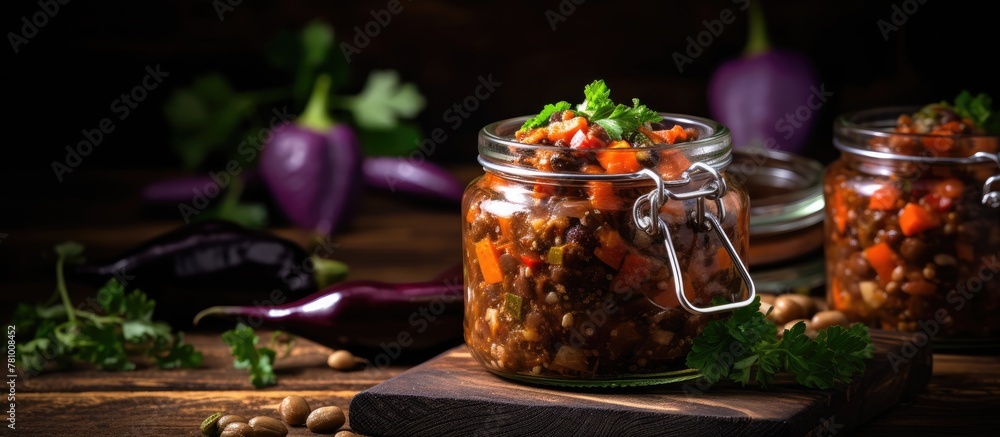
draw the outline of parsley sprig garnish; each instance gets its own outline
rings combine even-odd
[[[959,116],[973,121],[976,126],[982,129],[988,134],[1000,134],[1000,117],[992,110],[992,100],[987,94],[983,93],[974,96],[965,89],[955,99],[953,107],[955,111]]]
[[[256,347],[260,340],[252,328],[240,322],[235,329],[226,331],[222,335],[222,340],[229,346],[234,359],[234,368],[248,370],[250,374],[250,381],[256,389],[276,384],[276,375],[273,368],[277,353],[272,349],[267,347]]]
[[[82,261],[83,246],[72,241],[56,245],[56,294],[50,302],[36,305],[20,304],[15,311],[12,323],[20,330],[33,333],[32,339],[17,347],[17,357],[23,371],[34,374],[44,371],[51,361],[65,367],[77,361],[93,364],[102,370],[132,370],[137,365],[131,360],[136,356],[145,356],[161,368],[192,368],[201,366],[202,354],[183,341],[183,333],[173,334],[170,325],[152,319],[156,303],[138,289],[126,294],[125,287],[116,279],[109,280],[88,303],[75,308],[69,297],[63,274],[64,264]]]
[[[586,117],[589,122],[600,125],[612,140],[620,140],[625,137],[638,134],[638,129],[646,123],[660,122],[662,118],[658,113],[639,103],[639,99],[632,99],[632,106],[614,103],[610,98],[610,91],[603,80],[597,80],[585,87],[584,91],[585,99],[583,103],[576,105],[576,115]],[[533,129],[547,125],[552,114],[571,109],[571,105],[564,101],[546,105],[538,115],[529,119],[522,125],[521,130]]]
[[[800,322],[784,332],[782,338],[778,338],[774,325],[759,311],[760,301],[758,297],[748,306],[733,311],[729,318],[710,322],[698,337],[693,339],[691,352],[687,356],[687,366],[698,370],[710,384],[726,379],[746,385],[752,378],[763,387],[773,383],[775,373],[788,372],[794,375],[798,383],[807,387],[823,389],[829,388],[838,382],[850,382],[854,374],[865,371],[865,359],[871,359],[873,348],[867,326],[857,324],[849,328],[831,326],[820,331],[814,340],[805,335],[805,324]]]

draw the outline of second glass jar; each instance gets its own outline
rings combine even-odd
[[[730,136],[726,128],[708,119],[665,114],[664,126],[679,125],[699,131],[699,140],[665,147],[638,148],[621,151],[583,150],[521,144],[510,138],[525,119],[513,119],[491,124],[480,133],[479,152],[486,174],[469,185],[463,201],[463,241],[466,278],[465,339],[474,358],[491,371],[502,376],[537,383],[574,386],[627,386],[671,382],[692,374],[684,364],[692,340],[717,313],[711,306],[715,297],[744,306],[753,290],[744,266],[748,245],[748,196],[744,189],[727,178],[724,171],[730,160]],[[635,153],[642,162],[675,160],[692,166],[672,170],[650,165],[657,170],[621,175],[594,175],[579,171],[560,171],[559,160],[597,161],[597,153]],[[715,232],[713,218],[723,232]]]

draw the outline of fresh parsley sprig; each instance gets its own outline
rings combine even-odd
[[[1000,134],[1000,118],[992,109],[992,100],[987,94],[983,93],[973,96],[968,90],[963,90],[956,98],[953,105],[954,110],[960,116],[972,120],[974,124],[982,129],[988,134]]]
[[[250,381],[256,389],[276,384],[276,377],[273,367],[276,357],[276,351],[267,347],[256,347],[260,340],[252,328],[240,322],[235,329],[226,331],[222,335],[222,340],[229,346],[234,359],[234,368],[248,370],[250,374]]]
[[[779,339],[773,324],[765,319],[765,314],[759,312],[760,301],[758,296],[751,305],[733,311],[729,318],[710,322],[698,337],[693,339],[691,352],[687,355],[687,366],[698,370],[710,384],[726,379],[746,385],[752,378],[763,387],[773,383],[775,373],[788,372],[794,375],[798,383],[807,387],[823,389],[829,388],[838,382],[850,382],[854,375],[864,371],[866,359],[871,358],[873,349],[868,328],[860,323],[848,328],[833,326],[820,330],[815,340],[805,335],[805,323],[796,324]]]
[[[34,305],[20,304],[15,312],[13,324],[26,331],[34,333],[32,339],[18,347],[18,359],[23,371],[33,374],[43,372],[51,361],[65,367],[79,361],[96,365],[100,370],[133,370],[136,365],[131,359],[137,355],[144,355],[162,368],[193,368],[201,366],[202,354],[184,342],[182,333],[174,335],[169,325],[152,319],[156,303],[138,289],[126,294],[124,286],[113,278],[100,289],[92,302],[94,312],[74,307],[69,296],[63,273],[65,264],[82,260],[83,245],[69,241],[56,246],[56,294],[50,303]]]
[[[596,80],[584,88],[585,101],[575,106],[577,115],[585,117],[590,122],[601,126],[612,140],[618,140],[638,133],[638,129],[646,123],[660,122],[662,118],[658,113],[639,103],[638,99],[632,99],[632,106],[614,103],[610,97],[610,90],[603,80]],[[521,130],[533,129],[547,125],[549,119],[552,114],[571,109],[571,105],[564,101],[546,105],[540,113],[526,121],[522,126]]]

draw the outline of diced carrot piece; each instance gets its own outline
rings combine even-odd
[[[657,167],[657,171],[663,179],[668,180],[679,179],[683,173],[689,169],[692,164],[680,150],[665,150],[660,153],[660,158]]]
[[[863,252],[868,262],[874,269],[878,275],[880,283],[883,285],[887,284],[890,280],[893,270],[899,265],[895,259],[896,254],[887,243],[882,242],[866,248]]]
[[[675,144],[678,142],[682,142],[687,140],[688,135],[684,128],[679,125],[674,125],[671,129],[654,131],[652,133],[660,137],[668,144]]]
[[[601,210],[618,210],[621,206],[621,201],[616,194],[613,188],[613,184],[609,182],[592,181],[588,183],[588,191],[591,203],[593,208]]]
[[[869,200],[868,209],[873,210],[889,210],[894,209],[896,203],[900,197],[899,189],[892,185],[885,185],[874,191]]]
[[[843,289],[838,278],[833,278],[831,282],[831,289],[832,301],[834,309],[842,311],[851,310],[851,297],[847,291]]]
[[[621,266],[628,249],[627,243],[623,240],[617,231],[605,226],[603,226],[597,229],[597,234],[599,245],[594,250],[594,254],[603,262],[616,270]]]
[[[607,149],[622,149],[620,150],[610,150],[597,153],[597,158],[608,174],[614,174],[633,173],[642,169],[642,165],[637,160],[634,149],[624,140],[613,141]]]
[[[728,252],[725,248],[721,247],[717,249],[716,258],[719,271],[727,271],[733,268],[734,264],[732,259]]]
[[[468,223],[473,223],[478,216],[480,209],[478,204],[470,204],[465,218]]]
[[[536,128],[525,131],[520,130],[515,133],[515,139],[521,143],[530,144],[535,144],[540,142],[547,137],[547,128]]]
[[[534,184],[532,196],[537,199],[541,199],[548,198],[556,194],[557,188],[555,185],[545,184]]]
[[[583,117],[576,117],[560,122],[550,123],[547,128],[547,138],[550,142],[554,143],[560,140],[564,141],[568,143],[571,141],[576,132],[587,128],[587,120]]]
[[[503,280],[503,275],[499,263],[499,253],[489,238],[486,238],[476,243],[475,248],[479,265],[483,275],[484,280],[489,284],[498,283]]]
[[[906,236],[912,236],[939,225],[938,221],[932,213],[920,205],[911,202],[906,204],[899,214],[899,223],[902,233]]]
[[[601,166],[592,164],[585,164],[580,168],[580,172],[586,174],[604,174],[605,172]]]
[[[634,254],[627,254],[618,272],[615,276],[611,283],[611,290],[616,293],[622,293],[639,290],[643,282],[651,276],[651,269],[649,260],[640,255]]]
[[[513,234],[512,229],[511,217],[498,216],[497,219],[501,231],[501,235],[505,240],[509,242],[514,242],[515,238]]]
[[[848,212],[846,203],[841,190],[834,187],[833,203],[830,207],[832,210],[833,220],[838,231],[841,235],[845,233],[848,219]]]
[[[672,286],[671,289],[660,293],[653,299],[655,303],[665,308],[680,308],[680,302],[675,291]],[[696,294],[694,287],[687,275],[683,275],[682,280],[683,292],[689,301],[694,301]],[[668,281],[671,285],[673,284],[672,280]]]

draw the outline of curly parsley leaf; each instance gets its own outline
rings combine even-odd
[[[571,109],[572,105],[565,101],[561,101],[555,104],[547,104],[538,115],[529,119],[522,125],[520,129],[523,130],[533,129],[547,125],[552,114],[559,113]]]
[[[615,104],[610,97],[610,90],[603,80],[596,80],[584,88],[585,101],[576,106],[577,115],[585,117],[589,122],[600,125],[608,134],[612,140],[620,140],[626,136],[636,133],[645,123],[659,122],[663,118],[658,114],[644,105],[640,104],[638,99],[632,99],[633,105]],[[525,122],[521,129],[524,130],[544,126],[548,123],[548,119],[553,113],[570,109],[570,105],[565,102],[560,102],[554,105],[546,105],[541,113]]]
[[[765,319],[765,315],[759,312],[760,302],[758,296],[752,304],[734,311],[728,319],[710,322],[699,336],[693,340],[691,352],[687,355],[687,365],[700,371],[709,384],[726,379],[746,385],[753,377],[762,387],[771,384],[775,374],[784,371],[794,374],[798,383],[807,387],[823,389],[829,388],[838,382],[849,382],[856,373],[864,372],[865,360],[871,358],[873,349],[867,327],[860,324],[847,328],[833,326],[820,331],[815,340],[805,335],[805,323],[800,323],[785,331],[782,338],[778,339],[774,325]]]
[[[962,117],[972,120],[975,125],[981,128],[988,134],[1000,134],[1000,118],[993,111],[991,97],[984,93],[973,96],[968,90],[963,90],[956,98],[953,105],[956,113]]]
[[[276,376],[273,369],[273,365],[276,357],[275,351],[266,347],[257,348],[260,339],[254,332],[252,328],[240,322],[235,329],[226,331],[222,335],[222,340],[229,346],[234,359],[234,368],[249,370],[250,374],[250,380],[254,387],[260,388],[276,384]]]
[[[163,368],[184,367],[196,367],[201,364],[202,354],[183,342],[181,333],[175,337],[170,326],[165,323],[152,320],[156,303],[138,289],[126,295],[124,286],[113,278],[99,290],[93,312],[72,306],[63,278],[64,263],[81,259],[83,247],[75,243],[63,243],[55,247],[57,255],[57,295],[62,297],[62,303],[34,305],[21,304],[15,312],[14,323],[28,331],[34,330],[33,337],[19,348],[18,360],[22,370],[34,375],[43,371],[53,362],[65,368],[75,361],[92,364],[103,370],[133,370],[136,366],[132,355],[145,354]],[[160,361],[165,356],[170,358],[169,362]]]

